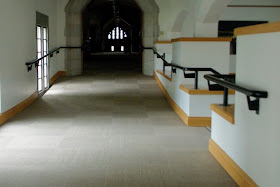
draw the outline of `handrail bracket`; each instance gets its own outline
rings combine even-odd
[[[28,65],[27,67],[27,71],[30,72],[32,69],[32,65]]]
[[[228,89],[232,89],[242,93],[246,95],[247,97],[247,101],[249,110],[254,111],[256,111],[256,114],[259,114],[260,102],[260,98],[268,98],[268,92],[264,91],[261,91],[251,90],[247,88],[239,86],[240,85],[235,84],[235,82],[230,80],[231,76],[225,75],[207,75],[203,76],[208,80],[209,88],[210,89],[211,88],[210,81],[214,82],[223,87],[224,87],[224,102],[223,106],[228,106]],[[255,100],[250,99],[254,96]],[[213,88],[213,86],[215,87],[217,85],[212,85]]]
[[[195,78],[196,76],[196,74],[194,73],[186,73],[184,70],[184,78]]]
[[[259,98],[254,99],[256,100],[251,100],[250,96],[247,96],[247,99],[249,110],[254,111],[256,111],[256,114],[259,114],[259,110],[260,100]]]

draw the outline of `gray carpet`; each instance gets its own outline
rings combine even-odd
[[[60,78],[56,83],[47,93],[28,108],[0,128],[0,186],[118,186],[122,187],[131,186],[236,186],[236,184],[208,151],[208,143],[211,133],[204,128],[192,128],[185,125],[171,108],[161,92],[154,78],[144,76],[139,73],[124,70],[120,71],[91,71],[82,76],[70,78]]]

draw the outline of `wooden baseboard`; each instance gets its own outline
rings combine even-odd
[[[156,41],[155,44],[172,44],[172,42],[170,41]]]
[[[34,102],[38,97],[38,93],[36,90],[36,92],[29,97],[29,98],[22,102],[17,105],[9,110],[1,114],[0,115],[0,125],[2,125],[11,118],[26,108]],[[66,76],[66,71],[58,71],[50,80],[50,84],[53,84],[56,79],[61,76]]]
[[[158,84],[166,98],[169,103],[173,109],[177,114],[184,122],[187,126],[198,127],[211,127],[211,117],[190,117],[177,105],[169,95],[168,93],[160,81],[155,72],[154,75],[154,76]]]
[[[178,42],[231,42],[232,40],[232,38],[230,37],[219,37],[215,38],[177,38],[170,40],[173,42],[171,43]]]
[[[50,80],[50,84],[52,85],[56,79],[57,79],[62,76],[62,77],[65,76],[66,76],[66,71],[58,71]]]
[[[29,98],[17,105],[11,109],[1,114],[0,115],[0,125],[4,124],[4,123],[17,114],[26,108],[34,102],[38,97],[38,93],[36,92],[29,97]]]
[[[258,185],[241,169],[225,152],[211,139],[210,138],[209,145],[209,150],[211,153],[221,165],[235,181],[239,186],[244,187],[257,187]]]
[[[188,122],[189,125],[187,126],[198,127],[211,127],[211,117],[189,117]]]

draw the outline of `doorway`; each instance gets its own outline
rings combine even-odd
[[[92,0],[88,5],[83,12],[83,42],[86,47],[84,53],[83,64],[84,72],[86,72],[90,69],[95,68],[98,66],[102,66],[110,68],[114,67],[115,68],[123,66],[131,67],[136,70],[142,73],[142,56],[139,47],[142,43],[142,11],[134,1],[115,0],[111,1],[106,0],[96,1]]]
[[[102,4],[112,4],[112,0],[69,0],[65,8],[66,16],[66,25],[65,29],[66,43],[70,45],[70,44],[83,45],[88,40],[93,38],[86,38],[83,32],[84,29],[79,29],[85,26],[85,21],[84,13],[91,3]],[[158,40],[159,32],[158,18],[159,14],[159,8],[154,0],[119,0],[124,4],[129,4],[133,3],[136,4],[137,8],[141,10],[142,16],[141,22],[142,26],[141,41],[144,47],[150,47],[154,46],[154,42]],[[65,61],[67,75],[71,76],[80,75],[83,73],[83,64],[82,62],[85,55],[82,55],[82,52],[78,50],[66,50]],[[154,70],[154,55],[152,50],[144,50],[141,55],[141,57],[143,60],[141,64],[143,67],[142,72],[144,75],[153,76]],[[89,45],[91,49],[98,50],[102,49],[102,43],[99,36],[95,42],[96,45]],[[98,30],[93,29],[91,35],[99,35]],[[110,14],[106,14],[102,19],[106,18],[108,16],[112,16],[112,13]],[[101,7],[97,11],[106,11]],[[109,8],[110,12],[112,12],[112,7],[111,5]],[[97,34],[92,34],[95,32]]]
[[[48,29],[48,16],[45,15],[38,12],[37,13],[37,20],[36,29],[37,53],[37,59],[41,58],[48,54],[49,46]],[[45,91],[49,88],[49,82],[50,78],[49,77],[49,57],[46,57],[39,61],[37,69],[37,89],[39,93],[41,93]]]

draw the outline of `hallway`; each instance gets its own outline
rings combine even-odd
[[[37,100],[34,104],[12,119],[0,128],[0,186],[205,186],[238,186],[208,151],[208,143],[211,133],[204,128],[192,128],[185,125],[169,105],[153,77],[145,77],[140,73],[123,69],[115,70],[106,67],[107,71],[87,71],[84,76],[60,78],[42,98]]]

